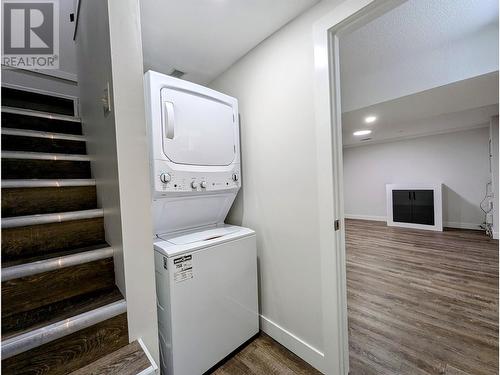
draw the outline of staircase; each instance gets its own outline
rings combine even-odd
[[[139,374],[152,366],[138,342],[129,344],[125,300],[115,285],[113,251],[105,241],[103,210],[97,207],[96,189],[80,121],[74,115],[74,102],[68,99],[11,89],[2,87],[2,288],[2,374],[66,374],[74,372],[81,374]]]

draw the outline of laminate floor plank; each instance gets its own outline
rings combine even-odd
[[[491,240],[480,231],[462,230],[448,230],[437,232],[391,227],[387,227],[385,223],[359,220],[346,220],[347,283],[350,357],[350,375],[453,375],[457,374],[492,375],[498,373],[498,241]]]

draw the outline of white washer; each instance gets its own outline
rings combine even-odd
[[[163,375],[201,375],[258,332],[257,264],[255,232],[247,228],[225,225],[224,221],[241,185],[238,104],[237,99],[196,84],[150,71],[145,74],[145,91],[150,149],[151,184],[155,243],[155,261],[161,361],[161,370]]]
[[[250,229],[225,225],[201,231],[189,231],[170,236],[163,236],[155,244],[155,258],[157,297],[162,374],[189,375],[199,375],[204,373],[253,336],[259,332],[258,310],[255,233]]]

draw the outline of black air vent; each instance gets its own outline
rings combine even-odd
[[[173,71],[169,73],[169,75],[176,78],[181,78],[184,74],[185,76],[185,72],[175,69]]]

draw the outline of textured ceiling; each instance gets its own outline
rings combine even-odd
[[[356,30],[340,37],[340,59],[343,108],[348,111],[368,105],[410,94],[493,71],[498,69],[498,0],[408,0],[392,10]]]
[[[169,74],[174,68],[188,73],[182,78],[199,83],[207,83],[216,77],[264,39],[312,6],[320,0],[181,0],[141,0],[141,23],[145,71],[150,69]]]
[[[358,70],[365,68],[368,64],[372,66],[382,64],[417,54],[424,53],[428,50],[444,46],[478,31],[494,23],[498,23],[498,0],[409,0],[403,4],[355,31],[341,38],[342,47],[341,62],[347,69]]]

